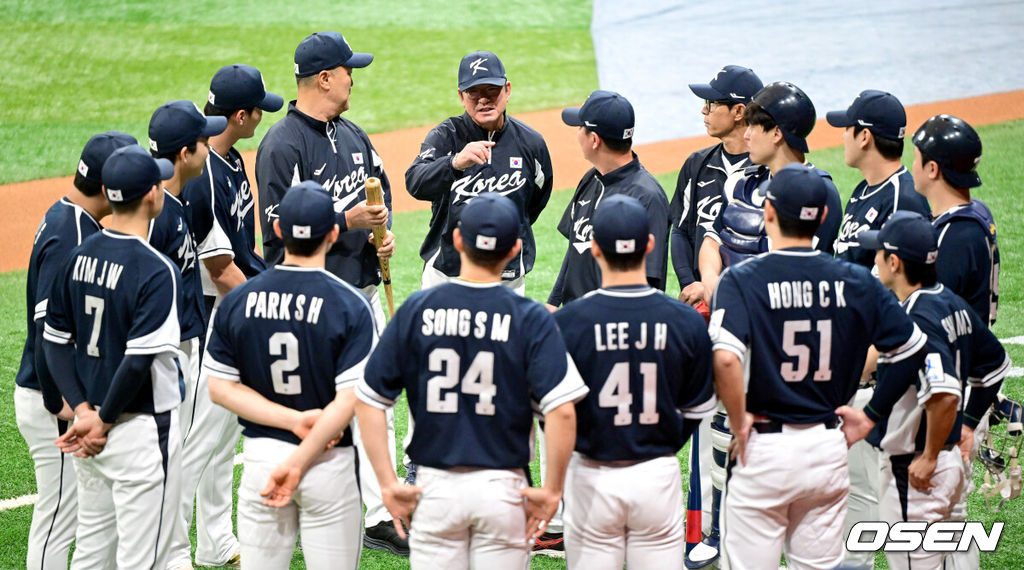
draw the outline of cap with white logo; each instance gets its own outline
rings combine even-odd
[[[507,82],[505,67],[500,60],[494,53],[487,51],[476,51],[463,57],[460,63],[458,76],[459,90],[463,91],[478,85],[504,86]]]
[[[636,198],[620,194],[614,194],[602,200],[598,205],[592,219],[593,237],[604,254],[626,255],[645,250],[647,245],[650,227],[649,217],[645,208]]]
[[[511,200],[497,193],[487,192],[474,198],[462,209],[458,226],[464,244],[475,249],[501,254],[509,251],[515,244],[519,237],[520,217],[518,209]]]
[[[309,240],[320,239],[332,230],[336,223],[333,200],[321,184],[313,181],[304,181],[289,188],[277,209],[280,228],[282,235],[301,240]]]
[[[633,139],[635,119],[633,107],[627,99],[615,92],[599,90],[593,92],[587,99],[581,107],[573,107],[562,109],[562,121],[569,126],[583,126],[605,139],[620,140]]]
[[[898,256],[903,260],[926,264],[934,264],[938,254],[938,246],[934,228],[930,222],[919,213],[904,210],[893,213],[880,230],[870,230],[857,234],[861,247],[871,250],[883,249]]]
[[[842,128],[857,126],[866,128],[876,136],[892,140],[904,139],[907,121],[904,107],[896,97],[886,92],[875,90],[865,90],[860,93],[847,110],[843,111],[829,111],[826,115],[826,119],[831,126]]]

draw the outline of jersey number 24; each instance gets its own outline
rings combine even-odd
[[[496,387],[493,380],[494,354],[489,351],[481,351],[476,354],[464,375],[459,378],[461,358],[458,352],[450,348],[436,348],[430,352],[428,359],[428,368],[430,372],[438,372],[444,374],[431,377],[427,382],[427,391],[426,412],[452,414],[459,412],[459,396],[453,389],[458,388],[464,394],[477,395],[479,399],[475,406],[476,415],[492,416],[496,413],[493,401],[496,394]]]

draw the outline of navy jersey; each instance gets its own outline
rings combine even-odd
[[[850,401],[857,389],[870,344],[880,351],[880,360],[896,361],[916,354],[926,341],[891,293],[863,267],[841,262],[824,253],[804,247],[771,251],[728,268],[722,275],[713,297],[713,311],[709,329],[715,350],[729,350],[744,360],[749,376],[747,386],[747,411],[785,423],[818,423],[835,418],[834,409]]]
[[[520,213],[520,237],[523,241],[521,253],[507,265],[502,275],[503,279],[515,279],[532,270],[536,256],[536,247],[532,228],[549,199],[553,182],[551,159],[546,145],[541,135],[521,121],[506,115],[503,127],[496,131],[486,131],[473,122],[467,113],[447,119],[430,131],[421,146],[420,153],[406,172],[406,187],[415,199],[431,201],[431,217],[430,226],[419,253],[423,260],[448,276],[458,276],[461,264],[460,257],[453,244],[453,233],[465,205],[480,193],[497,192],[513,201]],[[452,168],[452,159],[467,143],[482,140],[494,141],[490,161],[480,165],[473,165],[461,172]]]
[[[969,204],[955,207],[938,216],[933,222],[938,234],[938,255],[936,266],[939,281],[965,300],[990,327],[997,319],[1000,259],[994,219],[988,207],[980,200],[974,200]]]
[[[564,403],[577,401],[588,392],[571,361],[553,318],[542,305],[518,295],[497,283],[478,284],[459,280],[412,294],[401,306],[385,330],[367,366],[365,379],[357,385],[357,396],[368,404],[383,409],[393,406],[404,388],[416,429],[406,452],[414,463],[442,469],[457,466],[504,469],[525,467],[529,461],[529,447],[534,411],[545,415]]]
[[[148,242],[169,258],[179,268],[182,283],[181,336],[182,341],[203,336],[207,321],[194,238],[192,231],[189,225],[187,210],[179,199],[164,189],[165,194],[163,208],[159,216],[150,222]]]
[[[665,290],[666,282],[669,223],[669,206],[667,196],[655,178],[642,166],[634,152],[632,161],[623,166],[604,175],[599,174],[595,168],[588,171],[581,180],[558,225],[559,232],[568,239],[569,243],[557,280],[549,297],[548,303],[558,307],[602,286],[600,269],[590,252],[590,246],[593,230],[590,220],[605,196],[621,194],[637,198],[647,211],[650,222],[650,233],[654,235],[655,247],[645,258],[648,283],[661,290]]]
[[[712,386],[711,344],[703,318],[692,308],[648,286],[600,288],[554,313],[568,350],[590,392],[577,406],[577,428],[576,451],[599,461],[636,460],[676,454],[684,444],[683,420],[705,418],[715,413],[717,401]]]
[[[707,236],[723,245],[723,250],[729,250],[735,243],[738,255],[730,255],[728,251],[721,252],[726,265],[735,260],[744,259],[752,254],[763,253],[769,248],[763,225],[763,206],[766,199],[767,188],[771,181],[771,171],[763,165],[754,165],[729,177],[725,185],[726,204],[721,209],[718,217],[706,232]],[[834,255],[834,246],[842,217],[841,199],[829,173],[806,163],[807,168],[812,169],[823,178],[828,192],[826,217],[815,234],[813,244],[815,248],[830,255]],[[730,220],[743,220],[748,227],[731,227]],[[732,215],[737,208],[745,215]]]
[[[222,157],[211,148],[201,175],[187,182],[182,191],[183,202],[187,205],[190,226],[193,230],[198,260],[223,255],[231,255],[234,263],[248,279],[267,268],[265,262],[255,251],[254,200],[241,155],[232,147],[226,157]],[[218,292],[204,264],[199,264],[204,295],[217,296]]]
[[[675,192],[670,203],[672,234],[671,256],[674,269],[681,289],[700,279],[698,263],[699,252],[705,233],[712,228],[725,200],[723,192],[726,180],[749,165],[748,153],[731,155],[724,150],[723,144],[719,144],[695,152],[688,157],[679,173]]]
[[[888,416],[878,423],[869,440],[893,455],[921,452],[925,449],[927,426],[924,404],[935,393],[950,393],[961,397],[965,386],[986,387],[1001,381],[1009,369],[1011,363],[1002,346],[979,316],[959,297],[940,284],[933,287],[918,289],[902,303],[907,312],[927,337],[925,366],[916,377],[903,379],[903,396],[896,402]],[[946,444],[955,444],[961,439],[961,418],[959,414],[957,420],[946,440]]]
[[[204,370],[212,377],[241,382],[271,401],[292,409],[303,411],[325,407],[333,400],[338,389],[350,388],[362,377],[367,359],[377,339],[372,311],[365,296],[355,288],[323,270],[280,265],[242,284],[226,295],[215,313],[203,362]],[[239,417],[245,437],[268,437],[296,444],[302,441],[291,432],[255,423]],[[341,445],[352,445],[350,430],[346,429]]]
[[[94,407],[102,407],[105,401],[128,400],[124,413],[161,413],[174,408],[181,402],[179,351],[179,309],[182,289],[179,272],[167,258],[141,238],[103,229],[89,238],[72,251],[52,290],[46,318],[44,339],[57,344],[76,344],[74,364],[87,401]],[[110,394],[111,383],[123,358],[130,355],[154,355],[149,377],[136,379],[138,384],[120,386],[130,396]]]
[[[863,179],[855,188],[846,206],[835,247],[836,258],[870,268],[874,265],[875,250],[861,248],[858,237],[863,231],[880,229],[884,223],[895,211],[902,210],[917,212],[930,219],[930,208],[926,198],[921,194],[916,192],[912,176],[906,168],[902,166],[879,185],[870,186]]]
[[[359,288],[380,283],[380,269],[375,247],[369,240],[370,229],[347,229],[343,213],[366,199],[365,182],[368,177],[378,177],[381,182],[385,206],[391,211],[391,189],[381,161],[365,131],[341,116],[325,122],[306,115],[297,109],[294,101],[289,104],[287,115],[271,127],[259,146],[256,161],[256,173],[261,211],[264,257],[268,265],[282,263],[284,256],[283,242],[274,234],[273,222],[278,216],[276,211],[286,191],[299,182],[311,180],[321,184],[332,197],[342,233],[327,255],[326,270]]]
[[[35,361],[36,351],[43,349],[36,346],[36,322],[45,319],[51,287],[62,270],[71,250],[82,243],[84,239],[100,230],[100,225],[86,210],[72,203],[66,198],[62,198],[49,208],[37,229],[31,255],[26,284],[27,334],[20,365],[15,380],[18,386],[40,390]]]

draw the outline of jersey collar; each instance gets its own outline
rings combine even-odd
[[[510,118],[505,111],[504,115],[503,123],[501,128],[495,131],[489,131],[481,127],[473,121],[468,112],[464,112],[462,116],[473,140],[486,140],[494,142],[498,141],[508,128],[510,122]]]
[[[603,175],[599,173],[597,175],[598,179],[605,185],[612,185],[622,181],[642,170],[637,154],[633,152],[631,161],[620,167]]]
[[[70,207],[83,214],[94,224],[97,229],[101,229],[102,227],[99,222],[99,221],[94,218],[89,211],[82,207],[74,203],[65,196],[61,198],[59,202],[65,206]]]
[[[594,293],[613,297],[632,298],[644,297],[656,294],[659,291],[648,285],[624,285],[626,286],[603,287],[593,292]]]

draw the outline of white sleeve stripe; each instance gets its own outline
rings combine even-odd
[[[223,380],[233,382],[240,383],[241,379],[239,375],[226,374],[223,372],[215,370],[209,367],[204,364],[202,368],[203,372],[209,377]]]
[[[697,406],[685,408],[679,410],[685,419],[700,419],[711,416],[717,411],[718,399],[713,393],[712,396],[705,402]]]
[[[723,350],[735,354],[741,361],[745,358],[746,350],[741,350],[731,345],[723,343],[715,343],[712,347],[713,353],[714,351]]]
[[[915,322],[913,333],[907,341],[901,346],[891,351],[879,354],[878,362],[881,364],[895,363],[903,360],[913,355],[922,347],[926,344],[927,339]]]
[[[546,414],[558,406],[569,401],[575,402],[585,396],[589,390],[583,381],[574,363],[568,353],[565,353],[567,370],[559,384],[545,394],[538,404],[539,409],[542,414]]]
[[[365,403],[378,409],[385,410],[394,406],[396,401],[387,398],[379,394],[366,383],[365,378],[358,381],[355,386],[355,391],[358,398]]]
[[[240,372],[237,368],[218,362],[207,352],[204,357],[203,367],[209,374],[220,377],[230,377],[237,378],[240,376]]]
[[[52,327],[48,323],[44,323],[44,339],[57,344],[72,344],[72,337],[70,332],[61,331]]]
[[[729,347],[733,351],[739,351],[741,354],[746,352],[747,348],[746,344],[741,341],[738,337],[722,326],[717,326],[712,335],[713,348],[723,344],[722,348]]]
[[[335,382],[336,392],[346,388],[354,388],[358,382],[360,378],[346,378],[342,375],[335,376]]]
[[[919,393],[917,396],[918,403],[922,405],[926,403],[933,395],[943,393],[956,395],[958,399],[962,398],[962,390],[959,385],[959,381],[955,378],[947,374],[944,375],[947,381],[955,382],[955,386],[945,382],[938,385],[931,385],[925,390]]]
[[[1008,372],[1011,365],[1011,361],[1007,355],[1003,362],[997,368],[980,379],[972,377],[968,379],[968,383],[972,386],[981,387],[985,387],[990,386],[1003,379]]]
[[[147,354],[156,354],[164,352],[179,352],[179,344],[170,344],[166,343],[157,345],[147,346],[135,346],[130,342],[126,345],[125,354],[127,355],[136,354],[134,355]]]
[[[203,260],[211,257],[215,257],[223,255],[229,255],[234,259],[234,252],[231,248],[217,247],[214,249],[206,250],[198,253],[198,259]]]
[[[39,320],[45,317],[47,312],[48,304],[48,299],[44,299],[36,304],[34,308],[34,315],[33,320]]]

